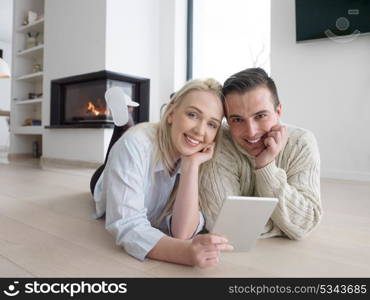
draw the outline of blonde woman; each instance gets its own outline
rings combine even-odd
[[[112,147],[105,167],[93,190],[97,216],[106,215],[106,229],[115,236],[117,244],[121,246],[131,255],[141,260],[148,258],[182,264],[203,267],[213,266],[219,262],[219,251],[233,250],[225,237],[214,234],[197,234],[204,228],[204,218],[201,211],[202,204],[198,199],[198,176],[200,164],[212,158],[223,115],[222,97],[220,84],[212,79],[189,81],[172,97],[159,123],[143,123],[130,128]]]

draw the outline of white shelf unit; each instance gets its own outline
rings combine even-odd
[[[42,55],[43,50],[44,46],[45,45],[41,44],[34,47],[28,49],[22,50],[17,53],[17,56],[21,56],[25,57],[36,58]]]
[[[43,30],[44,18],[45,17],[40,17],[40,18],[31,24],[23,25],[19,26],[19,24],[17,25],[20,27],[18,27],[16,31],[19,33],[25,33],[29,31],[30,30],[34,30],[39,31]],[[42,4],[42,11],[44,11],[43,7],[45,7]],[[27,2],[25,1],[24,1],[22,2]]]
[[[11,125],[11,137],[10,152],[16,154],[32,154],[36,141],[38,144],[38,149],[42,149],[43,124],[39,125],[30,125],[32,122],[38,124],[37,121],[42,121],[43,98],[44,82],[43,78],[44,46],[43,38],[44,28],[44,11],[45,0],[14,0],[13,11],[14,9],[13,26],[13,45],[12,84]],[[29,11],[37,12],[38,18],[32,23],[28,24],[24,24]],[[33,37],[37,36],[36,42],[32,44],[26,42],[30,34]],[[37,68],[37,65],[42,67]]]
[[[18,127],[14,128],[14,132],[17,134],[22,135],[41,135],[42,133],[42,126],[20,126],[22,127]]]
[[[40,80],[42,80],[43,74],[43,72],[34,72],[36,73],[32,73],[20,76],[17,78],[16,79],[16,80],[21,81],[36,82]]]
[[[17,100],[15,104],[18,105],[22,105],[35,103],[39,103],[43,102],[43,98],[37,98],[33,99],[29,99]]]

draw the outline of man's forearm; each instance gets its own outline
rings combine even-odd
[[[256,177],[256,196],[267,197],[275,197],[279,199],[279,202],[271,217],[274,223],[291,239],[301,239],[311,231],[320,221],[322,213],[319,191],[319,175],[317,170],[305,170],[305,171],[290,179],[290,183],[288,183],[286,173],[283,169],[277,168],[274,162],[264,168],[255,171]],[[307,176],[309,179],[301,181]]]

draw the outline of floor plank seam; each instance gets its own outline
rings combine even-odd
[[[23,225],[43,233],[49,235],[62,241],[70,243],[75,245],[76,246],[86,249],[86,251],[93,252],[98,255],[105,257],[108,259],[113,260],[120,264],[121,264],[125,267],[128,267],[136,271],[143,273],[147,272],[145,271],[144,271],[131,265],[128,265],[117,259],[113,257],[109,256],[108,256],[103,252],[95,248],[88,248],[84,245],[79,243],[72,240],[68,240],[65,238],[57,235],[53,233],[51,233],[41,229],[25,223],[13,218],[8,216],[3,216],[6,218],[10,219]],[[147,274],[145,275],[149,275],[151,274]]]
[[[30,271],[26,269],[22,266],[21,266],[17,263],[9,258],[1,254],[0,253],[0,257],[1,257],[11,263],[15,265],[19,268],[21,269],[30,275],[34,277],[38,277]]]

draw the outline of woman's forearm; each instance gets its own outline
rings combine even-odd
[[[181,239],[188,239],[192,237],[197,228],[200,219],[199,212],[198,189],[198,178],[199,166],[196,162],[190,161],[183,161],[181,167],[181,172],[179,185],[175,202],[173,208],[171,223],[171,232],[174,237]]]
[[[220,251],[229,251],[234,250],[232,246],[228,244],[228,240],[223,236],[212,234],[202,234],[197,236],[190,240],[181,240],[167,236],[163,236],[146,256],[146,257],[157,260],[180,264],[201,267],[208,267],[216,265],[219,260]]]
[[[166,236],[163,236],[159,241],[154,247],[148,254],[147,257],[152,259],[174,263],[186,265],[194,265],[194,262],[192,260],[190,248],[191,244],[191,240],[182,240]]]

